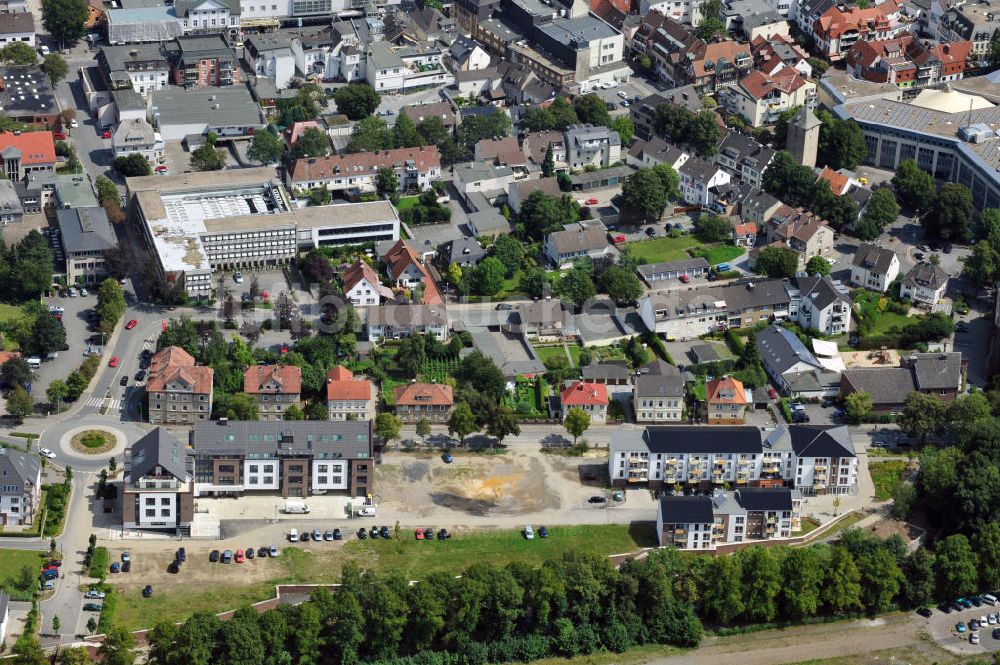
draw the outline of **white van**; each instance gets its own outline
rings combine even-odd
[[[308,506],[302,500],[288,500],[283,511],[287,514],[308,514],[309,510]]]
[[[989,605],[994,606],[997,604],[998,600],[994,595],[988,593],[981,596],[981,599]]]
[[[293,528],[289,530],[288,538],[290,542],[298,542],[299,538],[297,531],[297,529]]]
[[[41,358],[37,356],[29,356],[24,359],[31,369],[38,369],[41,364]]]

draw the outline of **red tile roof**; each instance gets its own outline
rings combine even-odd
[[[243,391],[247,394],[292,394],[297,395],[301,394],[302,371],[299,367],[291,365],[255,365],[247,368],[244,373],[244,380]],[[268,389],[264,387],[271,383],[277,384],[275,389]]]
[[[315,128],[321,131],[323,130],[316,121],[301,121],[299,122],[295,122],[290,129],[286,130],[289,140],[289,145],[294,145],[302,134],[309,128]]]
[[[13,132],[0,132],[0,153],[12,147],[19,151],[22,155],[21,162],[23,166],[33,165],[54,164],[56,160],[53,132],[48,131],[22,132],[19,136]]]
[[[790,94],[802,87],[807,83],[806,79],[796,70],[790,67],[783,67],[772,75],[768,75],[762,71],[753,71],[740,81],[740,86],[756,100],[764,99],[768,95],[777,90],[784,94]]]
[[[352,289],[361,281],[365,280],[373,286],[379,293],[382,297],[391,298],[392,294],[390,289],[381,284],[378,275],[372,267],[365,261],[360,259],[343,273],[342,278],[344,291],[346,292]]]
[[[509,166],[526,165],[526,159],[519,145],[516,137],[506,137],[502,139],[481,139],[476,146],[476,155],[480,161],[494,161],[498,164]]]
[[[748,404],[743,384],[739,381],[729,376],[711,381],[706,384],[707,403],[711,404]]]
[[[420,383],[412,383],[395,387],[393,391],[394,405],[401,406],[431,405],[436,406],[450,406],[454,403],[452,387],[447,385]]]
[[[393,280],[397,280],[410,265],[415,265],[423,271],[422,263],[415,251],[407,241],[401,239],[387,252],[383,259],[388,267],[388,274]]]
[[[607,387],[603,384],[589,383],[578,381],[561,393],[561,403],[564,408],[576,406],[593,405],[608,405]]]
[[[833,170],[828,167],[824,167],[823,171],[819,174],[818,179],[826,181],[830,186],[830,191],[839,196],[846,193],[850,185],[850,179],[846,176]]]
[[[889,26],[889,15],[899,12],[898,4],[893,0],[888,1],[874,7],[863,8],[855,6],[843,12],[836,6],[832,7],[817,19],[814,28],[817,37],[825,41],[836,39],[848,31],[855,30],[863,34],[867,34],[869,30],[869,24],[877,29],[886,30]]]
[[[329,156],[320,158],[306,158],[294,160],[289,167],[289,176],[293,182],[305,182],[326,180],[340,176],[375,175],[382,167],[403,168],[407,161],[412,161],[418,171],[425,172],[434,168],[441,169],[440,154],[437,146],[422,146],[424,147],[405,148],[381,151]]]
[[[354,374],[342,366],[336,366],[327,373],[326,395],[327,401],[341,401],[345,400],[360,401],[372,400],[374,395],[374,387],[371,381],[354,378]]]
[[[741,237],[751,235],[755,235],[759,232],[757,224],[753,222],[744,222],[734,226],[734,233],[737,237]]]
[[[150,366],[150,373],[146,388],[147,392],[152,393],[165,391],[168,384],[176,380],[180,380],[192,386],[192,393],[211,395],[214,372],[211,367],[195,366],[195,359],[181,347],[173,346],[161,350],[153,356]]]

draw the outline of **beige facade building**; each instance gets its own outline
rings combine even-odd
[[[152,359],[149,379],[146,387],[149,403],[149,422],[156,424],[190,425],[201,420],[207,420],[211,414],[214,370],[209,367],[196,366],[194,358],[180,347],[172,346],[157,352]]]
[[[248,367],[244,374],[244,393],[253,397],[258,407],[259,419],[264,420],[283,420],[285,412],[292,406],[301,407],[301,393],[302,373],[301,368],[290,365],[283,366],[275,365],[256,365]]]

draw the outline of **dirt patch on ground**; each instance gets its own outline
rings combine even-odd
[[[890,519],[883,519],[868,528],[873,534],[882,539],[888,538],[892,535],[897,534],[901,536],[906,543],[919,537],[923,534],[923,530],[912,524]]]
[[[179,574],[167,573],[167,567],[175,559],[176,546],[170,542],[164,542],[163,551],[137,553],[130,550],[132,561],[130,572],[109,575],[107,581],[123,591],[137,590],[148,584],[175,592],[181,589],[202,590],[206,587],[228,584],[249,584],[266,581],[284,575],[287,569],[279,559],[259,559],[249,560],[242,564],[230,564],[210,563],[209,558],[210,548],[198,548],[186,547],[187,561],[183,563]],[[111,561],[120,561],[122,552],[128,548],[110,548]],[[276,543],[280,548],[284,543]]]

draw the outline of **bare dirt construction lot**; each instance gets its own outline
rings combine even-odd
[[[438,519],[446,516],[453,521],[479,523],[475,518],[511,518],[538,513],[570,514],[579,511],[586,515],[596,512],[586,503],[589,496],[604,493],[603,489],[581,482],[586,477],[604,478],[607,457],[587,458],[554,456],[517,450],[509,450],[502,454],[455,454],[452,464],[446,464],[435,454],[393,454],[391,463],[384,463],[377,468],[376,488],[381,500],[380,507],[407,520],[432,516]],[[567,524],[580,519],[566,519]]]

